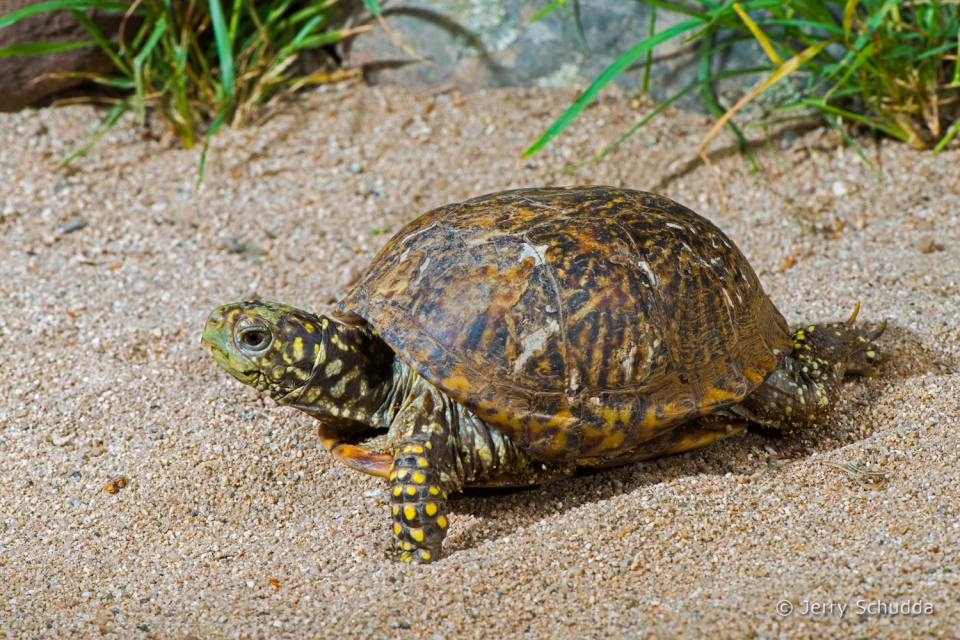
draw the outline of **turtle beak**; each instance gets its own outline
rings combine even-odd
[[[231,337],[228,324],[223,312],[223,306],[212,312],[206,322],[200,341],[201,345],[216,349],[223,350],[229,343]]]

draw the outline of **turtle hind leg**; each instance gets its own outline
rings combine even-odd
[[[595,458],[582,461],[578,463],[580,467],[601,468],[618,466],[669,455],[681,453],[709,445],[737,434],[746,428],[748,421],[739,417],[720,415],[708,415],[678,426],[672,430],[651,440],[641,443],[629,451],[611,458]]]
[[[854,323],[859,307],[859,302],[847,322],[813,325],[798,329],[793,335],[793,352],[785,358],[781,367],[771,375],[739,404],[729,409],[737,414],[761,425],[783,430],[805,427],[820,422],[828,416],[845,374],[856,374],[871,377],[875,375],[874,365],[882,360],[882,356],[874,341],[881,336],[887,326],[885,321],[872,330],[854,327]]]
[[[886,330],[886,320],[872,330],[867,330],[853,326],[860,308],[859,301],[848,321],[829,324],[813,325],[799,329],[794,334],[793,339],[794,349],[793,354],[798,361],[809,365],[816,364],[834,367],[838,377],[848,374],[855,374],[870,377],[875,377],[874,365],[882,360],[882,356],[875,342]]]

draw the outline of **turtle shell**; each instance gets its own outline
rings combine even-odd
[[[689,420],[738,403],[776,369],[792,348],[787,323],[763,291],[754,271],[736,246],[712,223],[672,200],[643,192],[605,187],[516,189],[434,209],[409,223],[386,244],[356,287],[338,304],[333,317],[348,323],[368,322],[401,358],[434,385],[519,444],[536,460],[562,461],[618,455]]]

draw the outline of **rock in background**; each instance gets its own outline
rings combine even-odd
[[[69,78],[42,78],[47,74],[71,72],[106,73],[114,69],[111,61],[98,47],[93,46],[49,54],[0,58],[0,111],[16,111],[48,96],[83,83],[83,79]],[[68,42],[91,39],[89,33],[65,10],[30,17],[0,30],[0,49],[14,45],[36,42]],[[94,11],[89,14],[108,37],[116,38],[123,15]],[[29,6],[39,4],[42,0],[0,0],[0,16],[4,16]],[[136,30],[138,24],[129,24],[126,31],[132,35]]]
[[[436,64],[436,68],[415,61],[401,50],[381,28],[361,34],[340,48],[347,66],[364,66],[371,82],[399,84],[420,92],[451,85],[462,92],[491,87],[538,85],[547,89],[586,85],[619,56],[649,35],[650,6],[633,0],[570,0],[590,55],[585,54],[578,43],[575,28],[561,9],[530,25],[531,18],[549,2],[545,0],[402,0],[383,4],[386,21],[416,53]],[[651,76],[650,94],[661,102],[696,80],[696,52],[700,42],[683,45],[679,38],[656,48]],[[748,43],[737,47],[712,69],[753,66],[765,59],[758,46]],[[642,88],[644,61],[643,57],[616,80],[630,89]],[[657,32],[683,21],[682,14],[660,10],[657,16]],[[739,98],[746,83],[742,81],[726,84],[724,90]],[[681,100],[678,106],[690,108],[701,104],[696,91]]]

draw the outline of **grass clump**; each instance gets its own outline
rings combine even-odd
[[[129,3],[110,0],[55,0],[34,5],[0,18],[0,29],[30,16],[53,11],[69,10],[91,37],[83,42],[60,43],[38,42],[0,49],[0,56],[40,54],[98,44],[114,64],[115,72],[107,75],[76,73],[62,75],[83,78],[121,91],[124,97],[107,99],[114,104],[106,116],[81,146],[67,156],[64,165],[86,151],[127,112],[134,112],[144,124],[148,110],[158,116],[184,148],[193,148],[202,137],[204,146],[200,169],[201,177],[210,138],[224,124],[239,127],[249,124],[283,97],[305,85],[345,78],[357,72],[335,70],[297,76],[297,59],[303,51],[329,45],[368,27],[347,30],[330,28],[336,16],[336,0],[135,0]],[[86,12],[96,9],[126,13],[116,40],[107,38]]]
[[[645,86],[655,48],[671,40],[699,41],[698,79],[665,101],[624,134],[586,162],[593,162],[609,153],[662,110],[689,92],[699,91],[707,108],[719,118],[700,149],[706,163],[705,148],[723,125],[729,126],[749,155],[742,135],[731,119],[735,113],[783,79],[792,78],[796,90],[765,114],[766,124],[819,115],[849,138],[842,122],[854,122],[907,143],[914,148],[940,150],[960,131],[960,44],[958,38],[960,7],[956,0],[845,0],[750,0],[742,2],[635,0],[650,5],[653,17],[658,9],[683,14],[684,21],[651,35],[617,58],[523,154],[527,157],[542,148],[573,121],[607,84],[644,57]],[[712,64],[727,48],[750,39],[760,44],[767,59],[759,66],[711,74]],[[727,111],[720,108],[712,85],[720,79],[759,73],[764,79]]]

